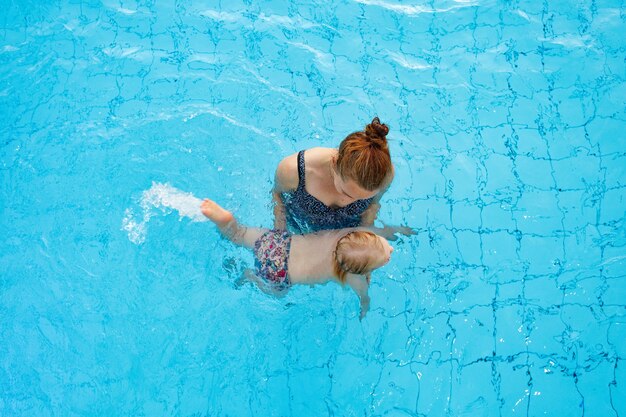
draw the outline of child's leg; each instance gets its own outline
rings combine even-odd
[[[218,228],[223,235],[234,243],[249,248],[253,248],[255,243],[268,229],[256,228],[251,228],[239,225],[232,213],[226,210],[213,201],[206,198],[201,205],[201,209],[204,215],[212,221]]]
[[[287,292],[286,290],[279,290],[270,285],[257,276],[252,269],[247,268],[243,272],[241,277],[236,281],[235,285],[238,287],[242,286],[246,282],[244,281],[249,281],[253,283],[263,292],[267,294],[272,295],[278,298],[281,298],[285,296]]]

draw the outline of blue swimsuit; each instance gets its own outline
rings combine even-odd
[[[373,198],[361,200],[357,200],[344,207],[333,208],[329,207],[306,191],[305,184],[305,170],[304,151],[298,152],[298,168],[299,180],[297,189],[295,191],[282,193],[281,197],[285,207],[288,228],[296,233],[302,234],[331,229],[337,229],[360,226],[361,221],[361,216],[366,209],[371,205]]]

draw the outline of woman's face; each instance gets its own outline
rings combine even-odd
[[[377,189],[372,191],[369,191],[361,187],[354,181],[350,179],[343,179],[339,173],[333,168],[333,177],[334,185],[336,190],[341,196],[344,200],[352,202],[357,200],[361,200],[371,198],[377,195],[381,191]]]

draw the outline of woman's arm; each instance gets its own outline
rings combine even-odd
[[[415,230],[407,226],[391,226],[383,224],[382,229],[373,225],[378,215],[381,206],[379,202],[383,194],[388,190],[395,175],[395,169],[392,169],[392,171],[389,175],[381,192],[375,196],[370,205],[363,213],[361,217],[361,226],[391,241],[397,240],[396,233],[408,236],[417,234]]]
[[[364,227],[372,226],[378,215],[380,208],[380,201],[385,192],[386,193],[390,186],[395,174],[395,169],[392,165],[392,169],[384,183],[382,187],[380,192],[374,197],[369,207],[362,213],[361,217],[361,221],[360,225]]]
[[[395,234],[400,234],[406,236],[418,235],[418,233],[416,230],[408,226],[392,226],[383,224],[382,228],[374,226],[369,226],[364,228],[380,236],[385,238],[390,241],[394,241],[399,238]]]
[[[272,191],[273,201],[274,209],[273,207],[274,217],[274,229],[285,230],[286,228],[286,217],[284,204],[281,197],[281,192],[276,191],[276,187]]]
[[[379,202],[375,199],[366,210],[362,213],[360,226],[369,227],[373,225],[378,215],[381,206],[380,206]]]
[[[284,204],[281,195],[282,193],[292,191],[296,189],[298,185],[298,177],[297,154],[293,154],[283,159],[279,164],[276,170],[274,186],[272,192],[272,196],[274,207],[274,228],[283,230],[286,229],[286,216]]]

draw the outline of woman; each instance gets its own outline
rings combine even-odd
[[[352,133],[341,142],[339,149],[327,148],[314,148],[288,156],[280,162],[276,171],[273,193],[275,204],[275,217],[274,228],[279,229],[289,229],[296,233],[307,233],[323,230],[372,225],[378,213],[380,199],[389,186],[394,176],[394,168],[391,160],[386,137],[390,129],[376,117],[364,130]],[[391,234],[399,229],[392,228],[387,230]]]

